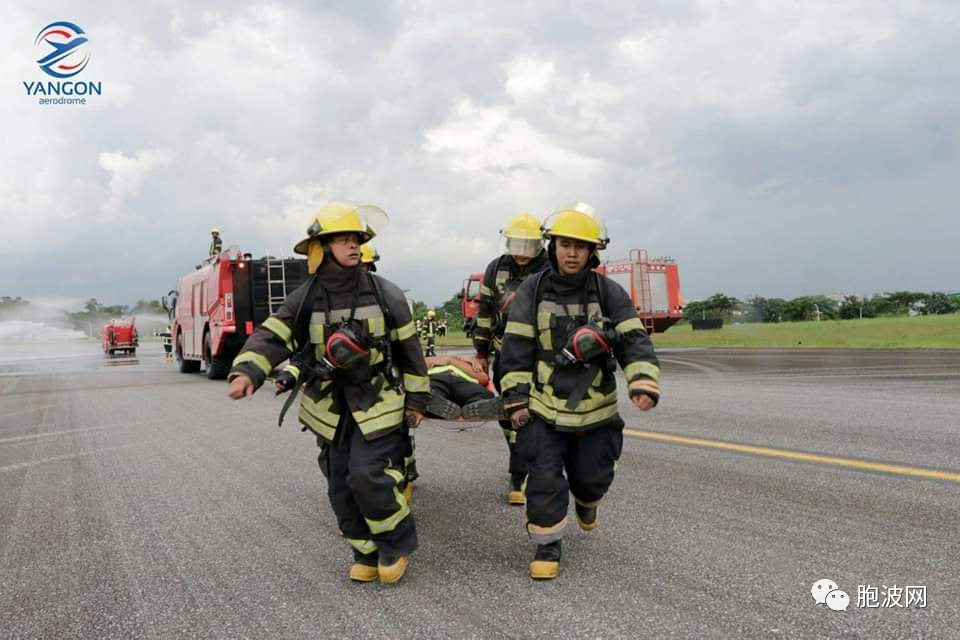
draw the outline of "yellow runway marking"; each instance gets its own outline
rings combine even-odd
[[[677,444],[716,449],[803,462],[837,466],[860,470],[922,478],[948,481],[960,483],[960,472],[945,471],[885,463],[871,462],[848,458],[734,443],[702,438],[676,435],[626,428],[623,434],[635,438]]]

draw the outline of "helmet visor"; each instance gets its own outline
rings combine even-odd
[[[504,237],[502,245],[502,253],[514,256],[532,258],[536,257],[543,249],[543,241],[540,239],[528,239]]]

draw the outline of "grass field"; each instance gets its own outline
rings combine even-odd
[[[675,326],[668,331],[654,336],[655,345],[661,347],[786,348],[960,348],[960,314],[932,316],[900,317],[814,322],[766,323],[725,325],[723,329],[693,332],[689,325]]]
[[[668,331],[654,336],[654,344],[659,347],[776,348],[960,348],[960,314],[949,315],[883,318],[835,321],[726,325],[719,330],[693,332],[689,325],[675,326]],[[438,340],[438,346],[468,347],[473,343],[462,334],[451,334]]]

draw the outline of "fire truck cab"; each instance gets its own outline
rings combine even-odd
[[[463,281],[463,286],[462,291],[457,295],[461,300],[461,310],[464,320],[464,332],[468,338],[472,338],[476,327],[476,317],[478,313],[480,300],[480,289],[484,273],[473,273],[468,278]]]
[[[671,258],[661,258],[649,259],[645,250],[632,249],[627,259],[606,261],[597,268],[597,272],[604,274],[622,286],[629,294],[640,318],[649,334],[663,332],[683,318],[683,306],[677,265]]]
[[[222,379],[227,376],[233,360],[252,331],[276,310],[287,296],[309,278],[306,259],[268,257],[253,259],[251,254],[244,254],[234,245],[206,260],[194,271],[179,279],[176,291],[163,298],[164,305],[171,317],[171,335],[174,356],[182,373],[198,372],[203,366],[209,379]]]

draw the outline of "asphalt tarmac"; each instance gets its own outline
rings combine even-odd
[[[105,358],[92,343],[0,347],[0,638],[538,638],[957,637],[960,619],[960,556],[956,532],[960,509],[960,351],[672,350],[662,352],[664,398],[658,408],[644,415],[622,402],[628,432],[614,485],[601,507],[601,526],[594,532],[568,531],[560,576],[552,582],[534,583],[525,572],[534,548],[524,532],[523,509],[506,505],[506,447],[497,424],[427,421],[417,432],[419,480],[413,504],[421,545],[400,585],[352,584],[346,577],[352,556],[338,533],[317,465],[315,441],[289,419],[282,430],[275,425],[282,400],[265,391],[246,401],[229,401],[224,383],[179,373],[155,343],[143,346],[135,358]],[[827,578],[849,597],[845,612],[816,603],[810,589]]]

